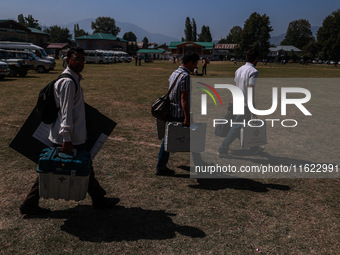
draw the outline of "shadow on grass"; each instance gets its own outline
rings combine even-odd
[[[244,190],[248,190],[256,192],[268,192],[268,189],[273,189],[285,191],[291,190],[289,186],[276,184],[264,184],[258,181],[242,178],[218,179],[207,179],[201,178],[203,179],[197,179],[197,185],[189,185],[189,187],[197,189],[213,190],[228,189],[226,188],[233,189]],[[183,178],[190,178],[190,175],[186,174],[176,174],[172,177]],[[182,165],[177,168],[190,172],[190,167]]]
[[[203,231],[197,228],[189,226],[181,226],[174,223],[170,217],[177,214],[169,214],[162,210],[146,210],[138,207],[132,208],[126,208],[122,206],[115,207],[110,210],[93,210],[91,206],[87,205],[79,205],[74,208],[66,210],[54,211],[46,217],[51,218],[66,218],[64,225],[60,226],[61,230],[78,237],[81,241],[97,242],[130,241],[134,241],[142,239],[157,240],[171,239],[175,237],[177,233],[194,238],[203,238],[207,235]]]
[[[232,152],[232,155],[237,157],[239,159],[252,162],[256,164],[269,164],[274,166],[277,165],[289,166],[294,165],[298,166],[301,165],[321,164],[322,165],[336,165],[336,163],[332,162],[333,163],[329,162],[328,163],[324,162],[323,163],[319,162],[314,162],[305,160],[289,158],[287,157],[273,156],[266,152],[263,152],[255,156],[259,156],[262,158],[256,157],[251,157],[253,156],[249,151],[245,150],[237,150]],[[251,156],[249,157],[246,156]]]
[[[241,178],[236,178],[235,177],[228,179],[229,178],[211,179],[197,179],[197,185],[190,185],[191,188],[210,190],[217,190],[230,188],[231,189],[248,190],[256,192],[267,192],[271,189],[286,191],[290,190],[290,186],[275,184],[264,184],[260,182],[251,179]],[[294,166],[317,164],[310,161],[290,158],[286,157],[273,156],[266,152],[255,155],[248,150],[238,150],[232,151],[231,155],[231,159],[236,159],[245,161],[249,161],[255,164],[262,165],[268,165],[275,166],[279,165],[286,166]],[[335,164],[333,163],[318,163],[321,164]]]
[[[197,179],[197,185],[189,185],[189,187],[197,189],[212,190],[228,189],[247,190],[255,192],[268,192],[270,188],[271,189],[281,190],[282,191],[286,191],[290,190],[290,187],[285,185],[273,184],[264,184],[258,181],[242,178],[232,178],[228,179]]]

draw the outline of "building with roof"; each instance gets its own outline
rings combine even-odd
[[[214,60],[224,60],[227,58],[233,57],[235,56],[235,52],[234,51],[237,46],[238,48],[238,44],[217,44],[214,46],[213,59]]]
[[[24,26],[13,20],[0,20],[0,40],[3,41],[26,42],[32,43],[39,46],[44,47],[46,47],[48,42],[49,37],[47,33],[42,32],[42,31],[35,28],[29,28]]]
[[[272,58],[285,56],[287,54],[292,51],[295,53],[301,53],[302,51],[294,46],[288,45],[279,45],[281,46],[277,46],[269,48],[269,53],[268,57],[272,57]]]
[[[69,48],[69,47],[68,43],[50,43],[47,47],[47,53],[50,55],[54,55],[55,58],[59,58],[62,54],[66,54]]]
[[[213,47],[215,45],[211,42],[193,42],[188,41],[184,42],[171,42],[169,46],[169,49],[173,55],[181,56],[186,54],[195,53],[200,56],[203,57],[211,57],[213,53]]]
[[[136,52],[137,56],[140,56],[146,60],[156,60],[154,59],[161,60],[166,60],[170,59],[170,55],[171,53],[166,51],[165,49],[159,48],[154,48],[150,49],[140,49]]]
[[[118,50],[122,51],[127,52],[127,47],[128,41],[110,34],[102,33],[97,33],[90,35],[86,35],[75,38],[77,45],[82,48],[88,50],[93,50],[97,49],[104,50]]]

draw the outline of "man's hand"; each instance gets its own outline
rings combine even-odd
[[[72,155],[73,144],[70,142],[63,142],[62,147],[62,152],[67,154]]]

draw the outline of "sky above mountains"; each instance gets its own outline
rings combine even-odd
[[[228,1],[226,0],[195,0],[127,0],[98,0],[94,1],[82,0],[60,0],[56,1],[42,0],[12,0],[5,3],[0,10],[0,19],[16,19],[19,14],[26,16],[31,15],[43,26],[61,25],[65,24],[76,23],[81,20],[103,16],[108,16],[113,18],[117,21],[130,23],[138,26],[151,33],[158,33],[180,39],[184,36],[185,21],[186,17],[194,18],[196,22],[198,33],[203,25],[209,26],[213,39],[217,40],[221,38],[226,37],[232,27],[236,25],[243,27],[245,20],[254,12],[261,14],[266,14],[270,17],[271,25],[273,28],[272,36],[276,36],[286,32],[289,22],[298,19],[307,19],[311,24],[311,26],[321,26],[324,18],[333,12],[340,8],[340,1],[330,0],[288,0],[284,1],[274,0],[263,0],[259,1],[249,0]]]

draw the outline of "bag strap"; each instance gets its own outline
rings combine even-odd
[[[169,90],[167,94],[168,95],[169,95],[176,83],[178,79],[181,75],[182,74],[185,72],[183,71],[180,73],[179,73],[172,85]]]
[[[69,78],[74,82],[76,87],[76,92],[74,93],[77,93],[78,89],[78,84],[73,77],[73,76],[67,73],[63,73],[56,79],[58,80],[64,78]]]

